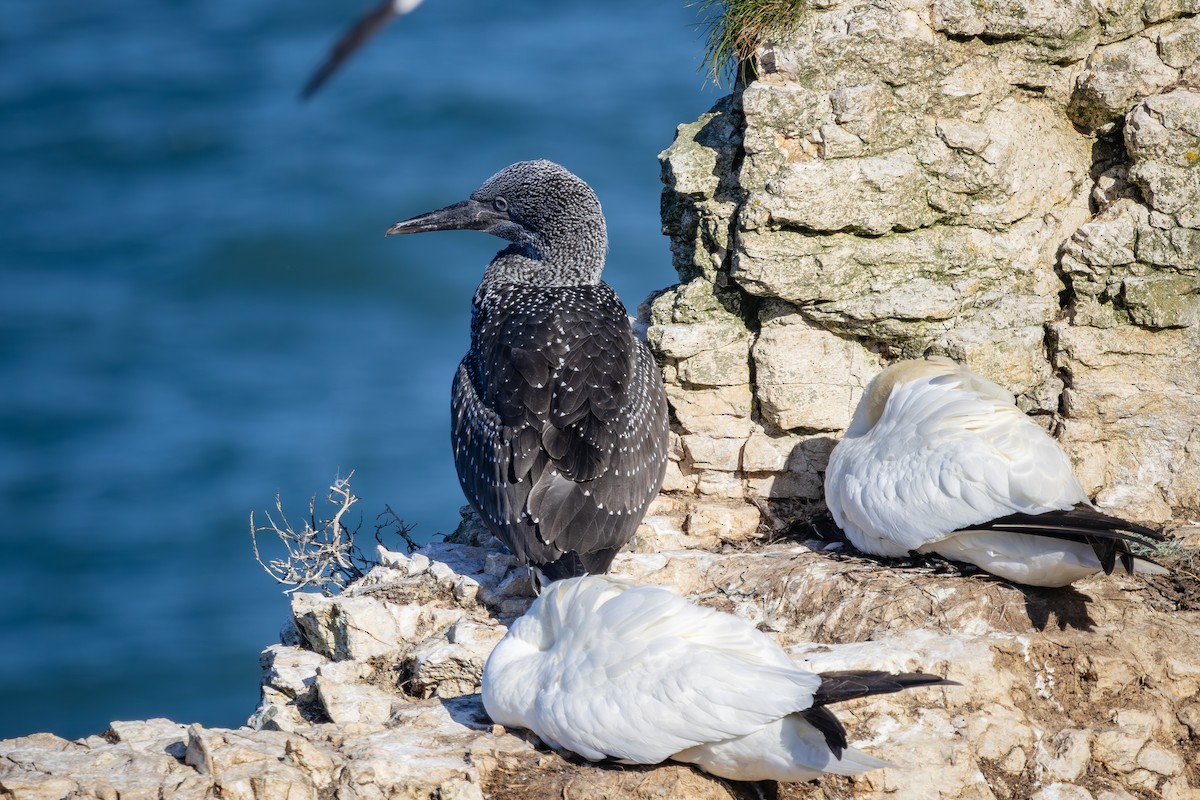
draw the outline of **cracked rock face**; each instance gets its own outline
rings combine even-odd
[[[1058,433],[1090,495],[1113,512],[1154,523],[1200,514],[1200,250],[1200,19],[1196,3],[977,2],[846,0],[806,10],[792,38],[757,52],[758,78],[680,131],[663,155],[664,219],[681,285],[654,298],[647,338],[664,363],[677,433],[685,440],[667,486],[685,504],[763,498],[785,519],[819,504],[824,455],[844,429],[864,386],[884,365],[900,358],[947,354],[1013,391],[1020,405]]]
[[[867,669],[934,672],[963,684],[843,702],[836,707],[853,743],[897,765],[858,776],[779,786],[783,800],[921,800],[1160,797],[1179,800],[1196,796],[1200,771],[1200,591],[1184,597],[1166,578],[1094,577],[1066,590],[1020,590],[985,575],[842,555],[837,545],[797,539],[749,548],[671,550],[700,536],[670,531],[659,516],[660,531],[642,530],[638,551],[618,554],[613,573],[634,581],[666,585],[698,602],[749,619],[813,670]],[[296,596],[282,642],[263,651],[262,701],[245,728],[216,730],[161,719],[113,723],[105,734],[71,742],[45,733],[0,742],[0,796],[3,800],[124,799],[223,800],[365,800],[377,798],[675,798],[679,800],[746,800],[762,796],[760,787],[715,779],[687,766],[595,764],[548,751],[529,733],[492,726],[478,697],[481,668],[495,643],[531,601],[527,572],[480,535],[428,546],[411,557],[382,551],[379,565],[337,597]]]

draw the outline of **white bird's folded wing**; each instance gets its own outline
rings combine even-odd
[[[847,438],[836,447],[829,466],[830,509],[849,536],[886,536],[893,545],[890,552],[868,546],[862,548],[886,555],[899,555],[935,541],[952,532],[1014,513],[1035,513],[1071,507],[1087,500],[1063,451],[1037,424],[1019,410],[1005,392],[983,391],[975,383],[995,386],[971,374],[972,383],[955,374],[923,379],[894,387],[880,418],[866,434]]]
[[[533,695],[525,724],[550,743],[592,759],[612,757],[639,763],[656,763],[695,745],[744,735],[790,713],[809,707],[821,678],[793,663],[776,643],[744,620],[695,605],[659,586],[630,586],[597,604],[580,595],[615,581],[597,577],[580,579],[572,588],[576,596],[559,598],[558,608],[568,612],[550,647],[530,657],[529,691]]]

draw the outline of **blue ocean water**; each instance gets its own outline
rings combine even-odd
[[[454,527],[461,499],[447,443],[449,378],[466,345],[470,295],[499,240],[473,232],[383,239],[393,221],[458,200],[504,164],[536,156],[558,160],[593,184],[607,213],[611,245],[607,278],[630,307],[675,280],[658,216],[658,152],[670,143],[677,123],[692,120],[718,97],[697,70],[703,48],[694,11],[680,1],[435,0],[386,31],[310,104],[297,103],[297,90],[333,39],[371,1],[115,0],[100,4],[44,0],[10,5],[0,32],[0,564],[0,738],[46,730],[72,738],[103,731],[111,720],[162,716],[214,726],[239,726],[257,704],[258,652],[276,640],[288,601],[251,558],[247,515],[272,507],[277,491],[294,517],[306,515],[308,499],[353,468],[365,529],[388,503],[425,539]]]

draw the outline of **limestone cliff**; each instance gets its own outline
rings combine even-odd
[[[826,0],[805,11],[790,39],[759,48],[753,60],[758,77],[680,132],[663,155],[664,219],[681,285],[657,297],[648,312],[650,341],[665,363],[678,438],[667,487],[686,499],[682,511],[729,500],[726,517],[753,528],[753,516],[737,510],[744,500],[766,496],[785,518],[820,502],[824,462],[869,379],[890,359],[947,354],[1014,391],[1023,409],[1042,417],[1068,450],[1085,487],[1100,505],[1134,518],[1159,522],[1200,514],[1200,86],[1200,3],[1031,0],[997,4],[967,0]]]

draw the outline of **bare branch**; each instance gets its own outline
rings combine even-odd
[[[310,498],[309,517],[301,530],[296,530],[283,511],[281,499],[277,494],[275,506],[279,522],[266,511],[267,525],[256,525],[253,513],[250,517],[250,532],[255,559],[273,579],[290,587],[284,592],[291,593],[309,587],[317,587],[326,595],[341,590],[364,574],[375,563],[364,556],[354,543],[359,526],[351,529],[344,520],[346,514],[359,499],[351,492],[350,483],[352,472],[346,478],[337,477],[330,487],[326,500],[335,510],[329,519],[318,519],[316,497]],[[264,561],[260,553],[257,535],[266,532],[274,533],[286,548],[287,557]],[[389,508],[394,520],[385,526],[397,525],[406,542],[413,546],[407,535],[408,530]]]
[[[376,516],[375,537],[377,543],[383,544],[382,534],[390,531],[404,540],[408,554],[413,552],[421,546],[409,535],[415,526],[406,524],[389,505],[385,503],[385,511]]]

